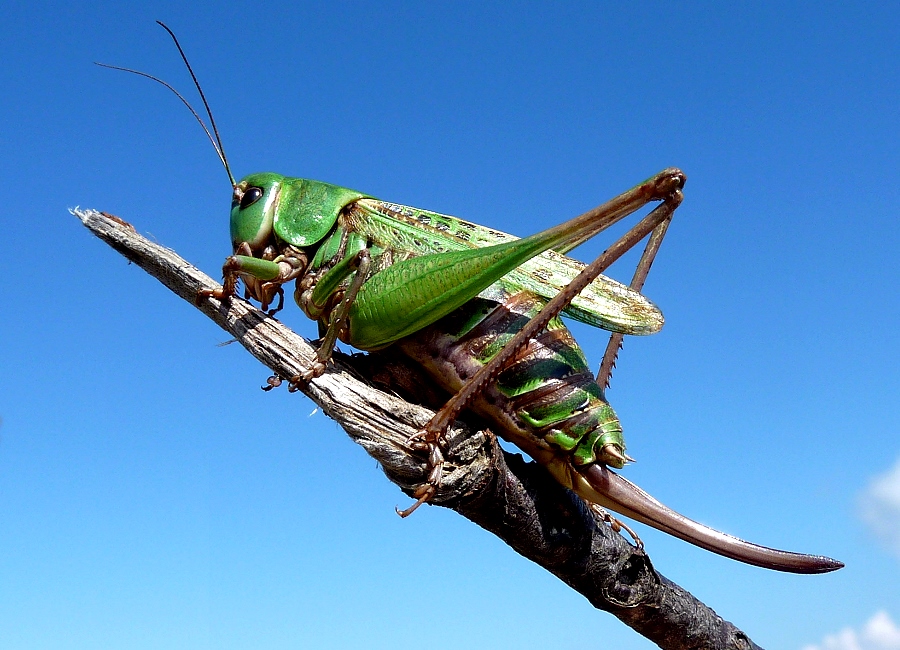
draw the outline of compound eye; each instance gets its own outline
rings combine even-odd
[[[258,187],[249,187],[244,192],[240,202],[240,209],[246,209],[260,199],[264,194],[262,189]]]

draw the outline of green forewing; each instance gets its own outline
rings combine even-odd
[[[356,202],[356,209],[351,216],[350,228],[382,246],[404,251],[416,256],[449,251],[484,247],[517,240],[515,236],[450,216],[373,199],[362,199]],[[661,311],[643,295],[601,274],[564,309],[566,314],[579,321],[610,331],[633,335],[651,334],[659,331],[664,322]],[[528,260],[509,273],[499,282],[481,293],[482,297],[496,297],[497,292],[527,290],[548,299],[553,297],[584,269],[585,264],[552,251],[547,251]]]

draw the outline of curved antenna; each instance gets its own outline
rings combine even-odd
[[[213,116],[202,89],[183,50],[174,33],[169,27],[162,22],[157,20],[156,22],[167,31],[173,40],[178,50],[180,55],[188,70],[197,89],[207,113],[218,145],[217,150],[229,176],[233,188],[236,184],[234,178],[229,167],[220,136]]]
[[[190,65],[184,53],[173,32],[161,22],[157,21],[172,37],[181,56],[189,71],[202,100],[213,129],[214,136],[200,116],[187,100],[171,85],[159,78],[144,72],[128,68],[95,62],[98,66],[130,73],[147,78],[162,85],[175,94],[188,109],[203,129],[215,150],[228,175],[231,186],[235,187],[236,183],[229,166],[213,116],[202,90]]]
[[[123,71],[144,77],[156,82],[164,86],[174,93],[184,104],[190,111],[203,129],[228,173],[230,181],[233,187],[235,183],[223,154],[209,130],[199,115],[186,99],[168,83],[152,75],[136,70],[123,67],[106,64],[98,62],[93,62],[98,66],[110,69]]]

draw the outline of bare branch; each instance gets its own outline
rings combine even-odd
[[[665,650],[759,648],[742,632],[683,589],[656,573],[647,554],[631,545],[591,511],[579,497],[559,486],[542,467],[502,450],[486,427],[473,431],[461,425],[451,431],[442,488],[432,502],[452,509],[499,537],[520,554],[548,570],[585,597],[597,608],[609,612]],[[381,464],[388,478],[408,493],[427,478],[425,459],[412,452],[404,442],[431,418],[434,412],[385,393],[358,378],[377,375],[379,384],[401,394],[426,382],[414,368],[389,354],[341,356],[323,376],[312,381],[305,393]],[[123,220],[92,210],[72,210],[88,229],[216,322],[278,376],[291,378],[313,362],[314,350],[307,341],[276,320],[239,299],[222,302],[210,298],[196,299],[199,289],[217,289],[220,285],[171,251],[140,236]],[[434,401],[428,397],[417,392],[419,400]]]

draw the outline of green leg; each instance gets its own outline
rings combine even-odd
[[[326,332],[316,352],[317,359],[313,366],[302,373],[291,378],[289,388],[292,392],[297,390],[300,384],[306,384],[312,379],[322,375],[333,353],[334,346],[341,332],[346,328],[350,309],[367,277],[371,266],[371,256],[368,249],[362,249],[350,257],[346,258],[318,283],[310,299],[315,303],[320,296],[317,290],[321,287],[336,287],[343,279],[352,275],[352,279],[340,303],[332,313]],[[328,294],[320,298],[327,298]]]
[[[243,243],[238,248],[235,255],[229,256],[223,267],[223,287],[219,290],[202,290],[198,292],[198,300],[203,297],[211,297],[221,300],[229,298],[235,294],[238,279],[243,279],[247,289],[247,297],[256,299],[260,302],[262,310],[272,315],[283,307],[283,292],[281,285],[302,275],[305,271],[308,263],[305,254],[297,250],[296,256],[281,255],[273,260],[268,260],[254,257],[248,243]],[[267,309],[277,295],[279,299],[278,306],[271,310]]]

